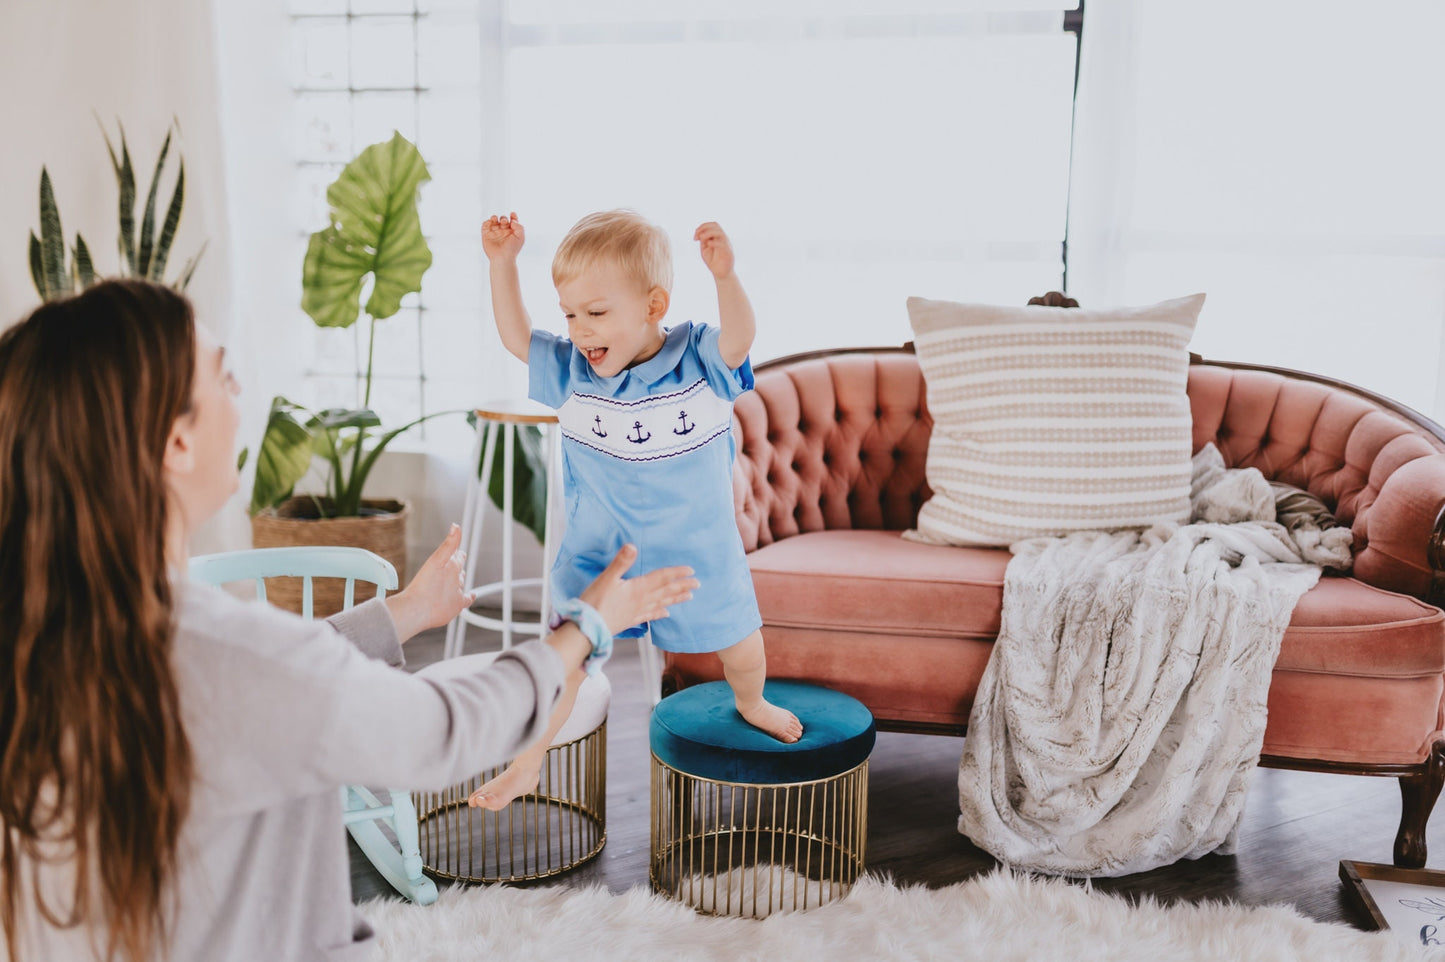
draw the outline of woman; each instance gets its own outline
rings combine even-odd
[[[400,640],[446,622],[466,605],[456,527],[404,591],[357,607],[328,623],[309,622],[183,579],[189,535],[220,509],[237,488],[235,383],[225,368],[224,351],[195,325],[188,301],[167,288],[136,281],[110,281],[41,308],[0,337],[0,633],[0,909],[7,957],[18,962],[82,959],[363,959],[373,934],[350,906],[348,866],[337,785],[348,783],[443,787],[510,758],[543,731],[565,680],[595,649],[574,624],[505,653],[486,672],[429,681],[386,665],[401,662]],[[696,585],[682,568],[621,580],[633,557],[626,549],[583,596],[612,631],[663,613]]]

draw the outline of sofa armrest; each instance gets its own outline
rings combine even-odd
[[[1359,579],[1380,588],[1414,595],[1438,606],[1445,605],[1445,454],[1432,454],[1407,461],[1394,469],[1380,484],[1379,493],[1367,512],[1355,525],[1357,553],[1353,571]]]

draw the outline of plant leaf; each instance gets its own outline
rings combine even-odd
[[[41,263],[45,282],[45,290],[41,293],[44,300],[51,300],[73,289],[67,282],[65,263],[65,249],[62,226],[47,168],[42,167],[40,190]]]
[[[291,495],[295,485],[309,469],[312,457],[312,433],[296,419],[294,412],[303,409],[280,396],[274,398],[257,457],[255,478],[249,512],[253,515],[266,508],[275,506]]]
[[[82,236],[77,232],[75,247],[73,251],[73,266],[76,280],[81,290],[95,283],[96,277],[90,252]]]
[[[448,410],[425,415],[380,436],[375,445],[358,464],[345,485],[344,512],[339,506],[337,516],[355,515],[359,513],[362,494],[366,480],[376,460],[390,442],[404,432],[424,422],[437,417],[461,413],[461,410]]]
[[[118,204],[119,231],[118,236],[118,248],[125,270],[133,277],[136,273],[136,257],[134,231],[135,178],[122,125],[118,122],[122,148],[121,160],[117,161],[113,146],[103,126],[102,131],[116,176],[119,195]]]
[[[149,279],[153,251],[156,203],[160,180],[173,132],[168,130],[158,157],[153,173],[144,208],[136,269],[136,276]]]
[[[155,247],[148,276],[151,281],[163,282],[165,269],[175,233],[177,229],[184,201],[184,188],[185,176],[183,159],[178,159],[178,173],[175,187],[160,234]]]
[[[32,229],[30,233],[29,252],[29,263],[32,279],[37,292],[42,300],[46,300],[45,276],[43,266],[43,255],[40,241]]]
[[[376,320],[395,315],[405,294],[420,291],[422,276],[433,260],[421,230],[416,201],[418,188],[431,178],[417,148],[397,132],[389,141],[371,145],[349,164],[327,190],[331,224],[311,235],[303,268],[303,309],[322,327],[350,327],[357,319],[362,286],[369,273],[374,281],[365,310]]]
[[[322,429],[318,430],[314,425],[308,425],[313,431],[313,449],[316,455],[331,461],[342,461],[363,438],[362,432],[353,432],[343,436],[339,432]]]
[[[329,430],[348,428],[380,427],[381,423],[379,416],[371,409],[351,409],[333,408],[317,412],[307,424],[307,427],[313,430],[320,428]]]
[[[513,475],[513,516],[516,521],[529,529],[541,545],[545,538],[546,482],[546,459],[541,429],[530,425],[520,427],[514,452]],[[501,510],[503,506],[505,471],[505,460],[499,449],[494,455],[491,476],[488,481],[488,492],[493,503]],[[482,465],[479,461],[476,469],[479,477]]]
[[[184,292],[188,285],[203,253],[208,245],[208,239],[202,245],[195,255],[188,259],[175,285],[175,289]]]

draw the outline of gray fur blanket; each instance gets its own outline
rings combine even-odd
[[[1001,630],[974,703],[959,774],[961,832],[1011,868],[1070,876],[1121,876],[1215,851],[1231,852],[1250,776],[1262,744],[1271,671],[1295,603],[1320,577],[1285,527],[1277,523],[1269,485],[1257,470],[1227,470],[1212,444],[1194,458],[1193,517],[1206,520],[1128,532],[1091,532],[1019,542],[1006,571]]]

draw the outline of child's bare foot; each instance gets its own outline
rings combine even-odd
[[[799,740],[803,732],[803,725],[792,712],[760,699],[755,705],[748,708],[738,705],[738,711],[748,723],[785,743],[793,743]]]
[[[521,765],[520,760],[511,765],[502,773],[482,786],[470,795],[468,799],[469,806],[495,811],[503,809],[515,799],[536,789],[540,780],[540,766]]]

